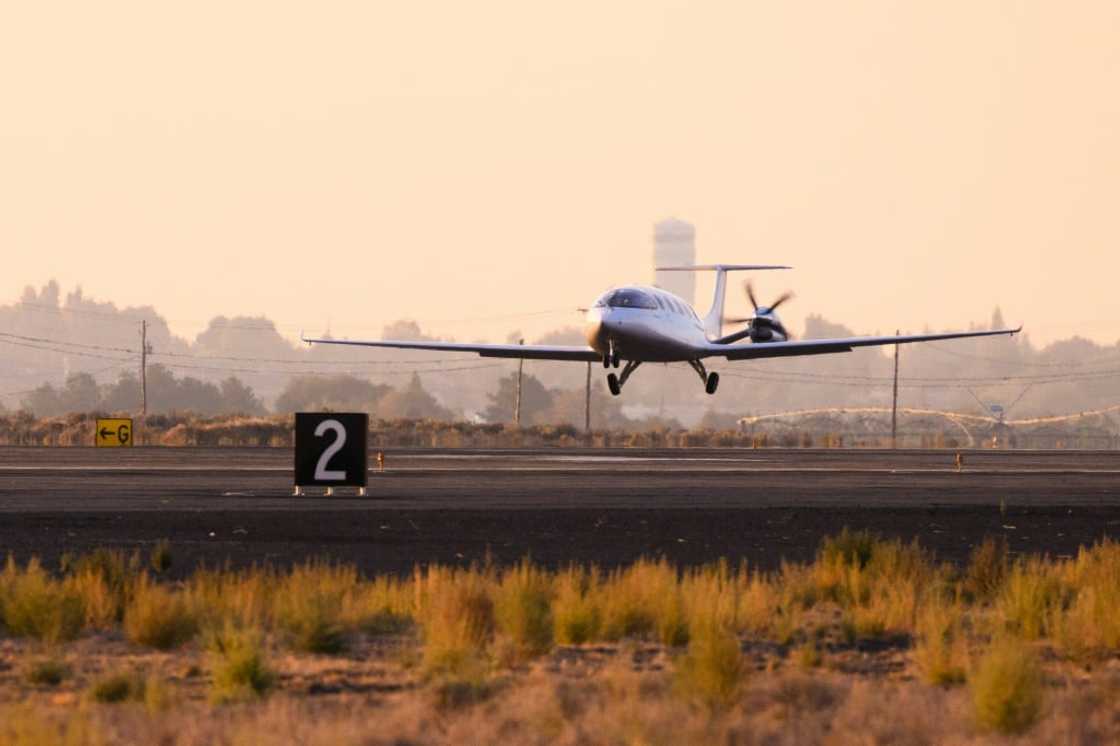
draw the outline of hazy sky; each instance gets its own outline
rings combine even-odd
[[[1120,2],[1052,2],[525,2],[46,2],[5,2],[0,16],[0,303],[51,278],[121,304],[155,304],[178,332],[193,333],[214,314],[267,314],[283,324],[320,331],[329,318],[338,334],[375,335],[383,322],[406,316],[458,338],[500,338],[517,326],[531,333],[579,319],[575,314],[491,318],[583,306],[608,285],[650,280],[652,223],[670,214],[696,223],[701,261],[791,263],[797,271],[756,278],[764,297],[792,286],[799,296],[783,313],[796,329],[811,311],[867,332],[930,325],[946,329],[988,317],[997,303],[1039,343],[1077,333],[1111,344],[1120,336]]]

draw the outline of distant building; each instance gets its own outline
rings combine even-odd
[[[654,224],[654,266],[674,266],[695,264],[695,229],[692,224],[674,218],[670,218]],[[695,272],[655,272],[654,284],[680,297],[690,305],[695,305]]]

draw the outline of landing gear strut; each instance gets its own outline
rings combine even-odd
[[[618,353],[616,348],[615,348],[613,339],[608,339],[608,351],[603,358],[603,367],[606,368],[613,367],[617,369],[620,364]]]
[[[611,372],[607,378],[608,387],[612,395],[617,396],[620,394],[623,386],[630,376],[640,365],[640,361],[635,361],[631,360],[626,362],[620,377]]]
[[[702,362],[698,360],[692,360],[688,362],[698,374],[705,386],[705,390],[707,394],[711,395],[715,393],[718,387],[719,381],[719,375],[715,372],[708,373]]]

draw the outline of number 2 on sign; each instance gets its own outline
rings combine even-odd
[[[343,481],[347,478],[345,470],[331,470],[327,468],[331,458],[344,446],[346,439],[346,432],[344,427],[338,420],[328,419],[319,423],[314,432],[315,437],[323,437],[327,431],[333,431],[336,435],[336,439],[327,447],[318,460],[314,475],[315,480],[328,481]]]

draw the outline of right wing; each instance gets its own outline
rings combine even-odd
[[[602,360],[602,355],[589,346],[529,345],[489,344],[470,344],[433,341],[429,342],[413,341],[381,340],[370,341],[321,338],[300,338],[310,344],[326,344],[455,352],[476,353],[483,357],[567,361],[598,362]]]
[[[939,333],[915,335],[854,337],[829,339],[720,345],[711,342],[705,349],[705,356],[725,357],[729,360],[743,360],[774,357],[786,357],[849,352],[858,347],[883,346],[931,341],[1017,334],[1020,328],[984,331]]]

